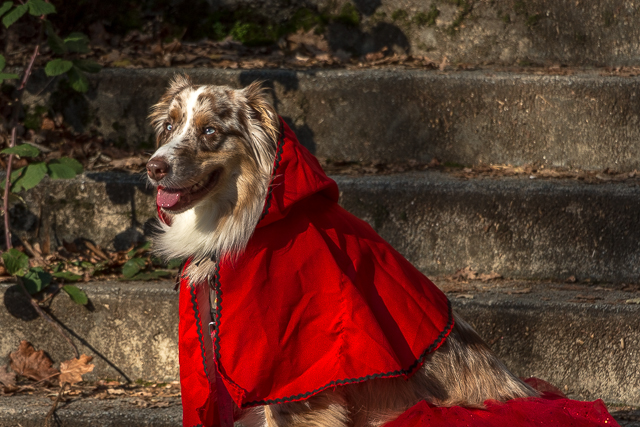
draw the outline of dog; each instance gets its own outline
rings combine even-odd
[[[273,185],[274,162],[278,161],[278,143],[282,131],[280,120],[260,82],[254,83],[241,90],[223,86],[194,85],[187,76],[176,76],[149,116],[157,137],[157,150],[146,165],[149,182],[158,188],[158,207],[165,220],[154,239],[155,251],[165,258],[191,258],[183,273],[192,286],[212,281],[216,273],[216,265],[224,259],[234,261],[247,247],[265,208],[265,201]],[[410,377],[373,378],[323,390],[304,399],[246,408],[235,407],[236,416],[246,427],[263,426],[371,427],[384,425],[421,400],[443,407],[458,405],[481,409],[487,400],[505,401],[517,398],[539,396],[537,392],[511,373],[469,325],[454,313],[454,325],[438,348],[424,357],[422,367]],[[215,304],[215,294],[211,301],[212,311]]]

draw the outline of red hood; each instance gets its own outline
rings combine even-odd
[[[181,280],[180,313],[180,366],[185,426],[217,425],[216,372],[238,407],[303,400],[328,388],[375,378],[410,376],[421,366],[424,357],[442,344],[453,327],[453,318],[447,297],[376,233],[368,224],[345,211],[337,203],[339,193],[335,182],[327,177],[317,161],[297,140],[294,134],[283,121],[272,180],[262,217],[244,252],[235,261],[223,260],[219,262],[211,284],[217,294],[217,311],[211,320],[207,284],[190,287],[187,278]]]
[[[274,166],[270,188],[265,204],[265,209],[257,228],[263,227],[285,217],[295,204],[316,193],[321,193],[334,202],[338,201],[339,191],[336,183],[327,176],[317,160],[305,147],[298,143],[296,136],[283,120],[281,120],[281,131],[283,135],[282,141],[293,141],[288,144],[279,144]]]

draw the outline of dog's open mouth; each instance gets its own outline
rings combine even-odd
[[[197,183],[189,187],[181,188],[167,188],[162,186],[158,186],[157,199],[157,205],[166,210],[172,212],[176,212],[184,210],[192,206],[206,195],[210,191],[215,187],[221,174],[222,169],[217,169],[201,180]]]

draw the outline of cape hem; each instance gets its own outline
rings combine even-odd
[[[336,386],[340,386],[367,381],[373,379],[398,377],[404,375],[411,376],[422,364],[425,357],[432,352],[439,348],[442,343],[451,331],[454,325],[454,320],[450,301],[448,301],[448,323],[440,334],[432,344],[407,368],[386,373],[374,374],[356,378],[333,381],[315,390],[300,394],[281,398],[254,401],[248,402],[242,405],[243,409],[248,407],[264,405],[279,404],[297,401],[304,400],[329,388]]]

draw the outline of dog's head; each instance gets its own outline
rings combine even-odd
[[[205,199],[220,196],[233,178],[241,174],[244,169],[266,170],[271,167],[278,131],[277,116],[266,100],[260,83],[255,83],[242,90],[236,90],[223,86],[194,86],[188,77],[179,76],[174,79],[169,88],[158,104],[154,106],[150,118],[157,135],[157,150],[146,165],[150,182],[159,188],[158,202],[161,208],[170,213],[178,213],[186,211]]]
[[[208,257],[221,255],[227,252],[241,250],[252,233],[261,212],[275,155],[279,130],[279,118],[268,102],[260,82],[238,90],[224,86],[194,85],[187,76],[177,76],[159,102],[153,107],[150,118],[157,137],[157,150],[147,163],[147,173],[150,182],[158,188],[157,204],[171,220],[171,227],[164,226],[160,238],[159,252],[167,257],[182,256]]]

